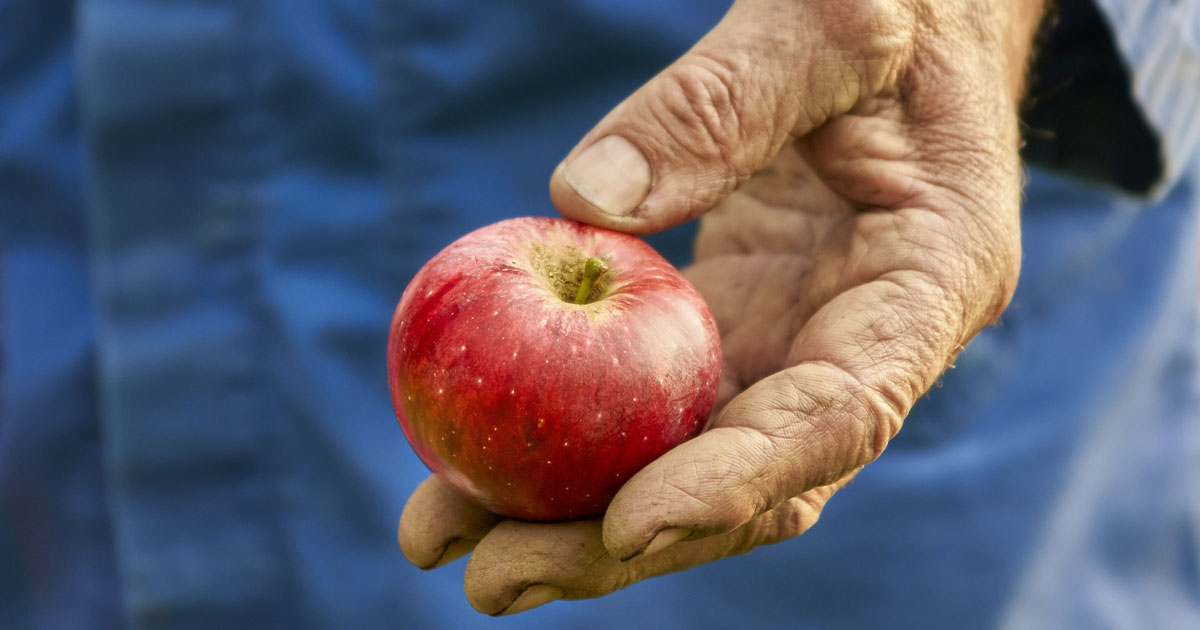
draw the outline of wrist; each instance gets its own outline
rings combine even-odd
[[[1050,2],[1046,0],[1021,0],[1009,3],[1001,0],[1002,5],[1010,11],[1009,43],[1007,55],[1011,62],[1011,71],[1009,77],[1009,83],[1014,100],[1019,101],[1023,96],[1027,86],[1030,64],[1035,52],[1035,38],[1046,15]]]
[[[1024,92],[1036,34],[1046,11],[1047,0],[961,0],[954,2],[939,2],[928,0],[908,0],[908,5],[917,21],[915,53],[919,65],[930,65],[937,70],[956,76],[958,81],[975,85],[976,89],[1004,87],[1003,94],[1008,96],[1014,111]]]

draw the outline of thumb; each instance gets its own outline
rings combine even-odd
[[[885,37],[836,37],[827,25],[838,24],[837,34],[850,32],[881,34],[880,24],[901,22],[843,6],[863,3],[818,2],[800,3],[789,0],[738,0],[721,22],[688,52],[615,108],[572,150],[551,176],[550,196],[561,213],[567,218],[633,233],[652,233],[691,220],[718,204],[750,176],[770,163],[789,138],[800,136],[880,90],[892,74],[905,38],[882,30]],[[847,21],[863,20],[864,29],[846,28]]]

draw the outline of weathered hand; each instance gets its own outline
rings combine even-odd
[[[725,361],[719,408],[706,432],[652,463],[622,487],[602,520],[549,525],[506,521],[476,508],[432,478],[415,491],[400,522],[400,540],[407,557],[421,567],[439,565],[475,547],[466,575],[466,592],[473,606],[490,614],[518,612],[557,598],[594,598],[638,581],[797,536],[815,523],[825,503],[856,471],[880,455],[910,409],[971,338],[1000,314],[1013,291],[1018,270],[1020,177],[1016,113],[1029,47],[1041,11],[1039,0],[861,0],[853,1],[739,0],[722,22],[691,51],[615,109],[574,149],[551,179],[551,196],[567,217],[635,233],[648,233],[704,215],[689,276],[710,303],[722,333]]]

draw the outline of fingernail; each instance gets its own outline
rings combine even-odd
[[[620,136],[613,135],[604,137],[567,162],[562,173],[564,180],[574,191],[591,204],[606,213],[615,216],[625,216],[634,211],[644,200],[649,192],[651,181],[651,170],[648,162],[639,150],[627,140]]]
[[[649,544],[638,553],[636,553],[625,560],[628,561],[640,557],[649,556],[660,552],[686,537],[691,533],[690,530],[674,527],[662,530],[651,540]]]
[[[443,551],[440,557],[431,565],[423,568],[430,569],[438,568],[450,563],[468,553],[472,551],[478,542],[477,540],[458,539],[451,542]]]
[[[523,612],[546,604],[559,599],[563,596],[563,592],[558,588],[543,584],[535,584],[525,589],[509,607],[500,612],[495,616],[504,616]]]

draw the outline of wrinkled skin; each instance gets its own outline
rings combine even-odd
[[[501,520],[460,499],[432,478],[412,495],[400,522],[400,544],[408,559],[424,568],[438,566],[475,548],[466,571],[466,593],[473,606],[489,615],[520,612],[552,600],[598,597],[646,578],[687,568],[797,536],[813,525],[830,497],[883,451],[911,408],[973,336],[999,316],[1013,293],[1018,273],[1020,177],[1017,105],[1041,2],[900,0],[853,1],[739,0],[716,28],[683,57],[615,109],[570,153],[551,181],[551,197],[567,217],[634,233],[650,233],[702,215],[694,265],[685,271],[708,301],[719,324],[725,357],[718,407],[706,432],[655,461],[623,486],[602,520],[546,525]],[[626,208],[614,208],[570,186],[571,161],[598,141],[613,134],[628,140],[649,163],[648,193]]]

